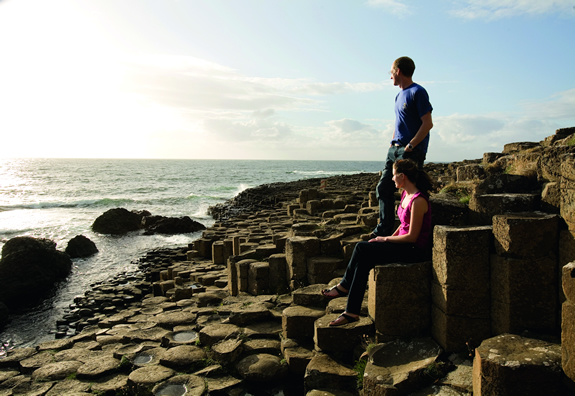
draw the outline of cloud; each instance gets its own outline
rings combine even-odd
[[[573,110],[575,109],[575,88],[569,90],[558,92],[551,96],[548,100],[541,102],[528,102],[523,105],[525,111],[533,117],[550,119],[575,121],[575,114]]]
[[[255,112],[256,114],[249,119],[235,120],[220,118],[203,119],[203,125],[204,134],[211,140],[223,142],[250,142],[255,144],[259,141],[286,140],[292,133],[292,126],[273,117],[274,109],[269,109],[262,112]],[[262,118],[261,113],[268,114]]]
[[[462,0],[462,6],[449,12],[454,16],[466,19],[482,19],[493,20],[524,15],[560,14],[566,14],[571,16],[575,16],[573,9],[573,0]]]
[[[408,6],[401,1],[397,0],[368,0],[367,3],[370,6],[383,8],[394,14],[399,16],[403,16],[411,13]]]
[[[350,141],[359,141],[367,139],[379,138],[380,133],[374,126],[362,123],[356,120],[345,118],[346,119],[327,121],[326,124],[329,128],[326,134],[330,139],[336,138],[346,142],[347,145]]]
[[[322,95],[333,95],[351,92],[364,92],[382,90],[392,85],[387,81],[378,83],[319,82],[305,79],[271,78],[260,78],[243,75],[232,69],[210,62],[192,57],[155,55],[149,56],[132,57],[124,59],[125,67],[123,89],[129,92],[144,96],[155,102],[166,106],[195,111],[259,111],[264,108],[273,108],[277,110],[288,110],[317,109],[322,102],[310,97]]]
[[[575,125],[575,115],[572,110],[575,106],[575,88],[556,93],[546,100],[540,101],[524,102],[520,113],[496,113],[476,115],[456,114],[440,117],[434,117],[434,127],[431,132],[431,138],[428,156],[429,161],[473,159],[481,157],[484,152],[501,152],[505,144],[513,142],[528,141],[537,142],[554,133],[556,129]]]

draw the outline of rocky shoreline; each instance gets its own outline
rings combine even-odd
[[[333,329],[326,324],[345,308],[345,297],[326,301],[319,290],[339,281],[355,244],[364,239],[377,221],[377,205],[373,191],[379,177],[376,173],[268,184],[247,190],[225,204],[210,208],[216,223],[185,248],[152,250],[138,260],[139,270],[98,284],[75,299],[66,316],[59,322],[55,340],[29,348],[15,348],[0,360],[0,396],[19,395],[304,395],[489,395],[510,381],[525,394],[567,394],[569,366],[561,362],[562,346],[558,340],[557,303],[529,305],[530,311],[509,319],[483,314],[481,295],[503,283],[503,277],[491,283],[482,266],[516,260],[527,250],[515,248],[517,236],[508,229],[521,229],[520,247],[531,231],[559,251],[559,267],[575,257],[566,250],[568,229],[559,230],[557,214],[563,210],[560,196],[550,194],[550,174],[558,154],[574,156],[575,150],[567,142],[575,131],[560,131],[540,144],[513,143],[501,153],[487,153],[482,160],[425,165],[439,186],[432,200],[435,245],[433,262],[378,268],[365,296],[361,321]],[[523,283],[537,301],[541,280],[518,276],[513,285]],[[547,245],[539,244],[522,262],[547,262]],[[523,333],[525,316],[535,316],[539,333]],[[456,290],[441,279],[442,275],[458,281]],[[504,329],[517,329],[491,334],[490,323]],[[474,269],[473,280],[463,277],[471,264]],[[572,345],[569,336],[563,340],[563,349]],[[506,237],[507,252],[497,242]],[[573,298],[569,285],[563,300]],[[516,208],[520,214],[500,215]],[[396,296],[392,302],[385,298],[387,292]],[[451,268],[452,272],[441,274],[442,268]],[[493,216],[499,222],[487,226]],[[382,294],[381,284],[390,289]],[[481,278],[486,284],[476,288]]]

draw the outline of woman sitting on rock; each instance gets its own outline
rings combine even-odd
[[[393,168],[393,179],[397,188],[402,188],[401,203],[398,208],[398,216],[401,223],[392,236],[378,236],[366,242],[361,242],[356,245],[345,273],[340,283],[330,289],[326,289],[321,292],[325,297],[330,299],[344,296],[348,296],[346,311],[335,320],[330,322],[330,326],[339,326],[358,320],[370,270],[377,265],[393,263],[412,263],[430,260],[431,218],[431,209],[428,198],[432,187],[432,181],[426,173],[418,168],[416,163],[408,159],[402,159],[395,162]]]

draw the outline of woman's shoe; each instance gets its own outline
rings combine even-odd
[[[359,319],[359,317],[354,317],[350,315],[343,313],[340,316],[333,321],[329,323],[329,326],[335,327],[337,326],[341,326],[350,323],[357,322]]]
[[[339,285],[336,285],[331,288],[322,290],[322,295],[326,298],[331,299],[348,296],[348,292],[344,292],[344,291],[337,287]],[[334,290],[337,292],[337,295],[333,296],[326,294]]]

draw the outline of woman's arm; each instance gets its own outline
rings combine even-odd
[[[428,203],[426,199],[422,197],[418,197],[412,202],[409,233],[402,235],[396,235],[397,231],[393,236],[385,237],[379,237],[381,242],[404,243],[416,243],[422,228],[424,215],[428,210]]]
[[[367,242],[385,242],[388,237],[384,237],[378,236],[376,237],[371,239]],[[401,227],[402,226],[398,226],[398,227],[392,235],[392,236],[396,236],[398,234]]]

